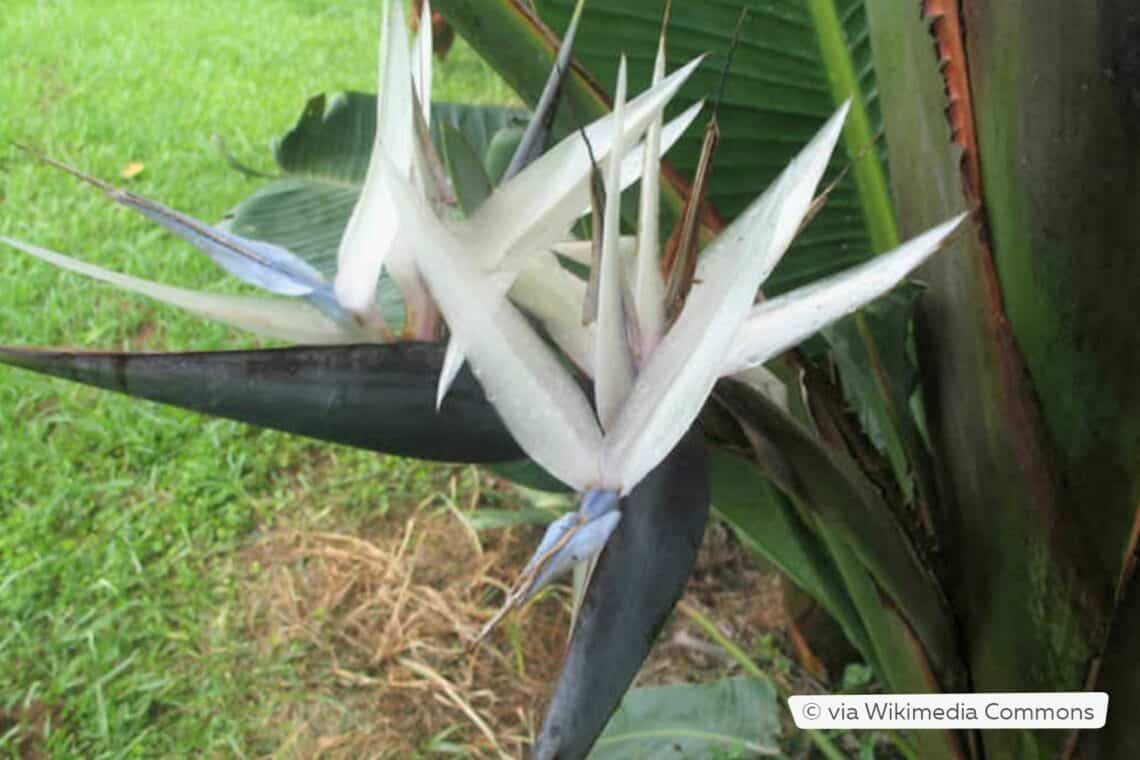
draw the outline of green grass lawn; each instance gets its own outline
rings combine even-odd
[[[248,643],[221,634],[236,602],[235,550],[257,529],[304,507],[369,516],[423,497],[440,479],[436,469],[202,417],[0,367],[0,753],[20,754],[14,718],[36,713],[52,757],[257,756],[274,750],[271,704],[260,698],[258,683],[274,667],[287,675],[287,664],[252,658]],[[319,91],[375,88],[378,3],[325,0],[203,0],[192,4],[153,0],[8,0],[0,14],[0,232],[137,275],[180,285],[226,290],[234,284],[199,253],[66,176],[37,164],[8,144],[23,143],[205,220],[215,220],[258,185],[227,167],[210,142],[217,133],[244,162],[270,169],[269,141],[293,123],[307,97]],[[57,270],[5,248],[0,251],[0,343],[140,350],[237,348],[259,345],[250,337]],[[500,102],[511,97],[467,47],[457,44],[436,82],[436,99]],[[145,165],[129,182],[119,176],[131,161]],[[304,506],[293,497],[308,491]]]

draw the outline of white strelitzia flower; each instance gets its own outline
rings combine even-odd
[[[619,498],[629,493],[674,447],[695,420],[719,377],[761,364],[889,290],[936,249],[962,220],[960,216],[861,266],[755,306],[757,292],[789,246],[808,212],[849,108],[843,105],[764,193],[705,249],[689,296],[674,322],[666,330],[657,262],[656,174],[661,115],[666,103],[700,59],[665,77],[663,49],[659,51],[652,89],[625,103],[625,63],[620,64],[613,112],[553,148],[498,191],[469,219],[449,224],[436,217],[382,144],[374,155],[369,190],[385,198],[401,225],[393,243],[412,257],[487,396],[525,453],[560,480],[586,496],[581,511],[553,523],[513,599],[524,599],[555,572],[600,550],[616,525]],[[555,245],[587,203],[591,160],[587,140],[597,161],[606,164],[606,203],[593,360],[594,399],[590,400],[555,352],[504,294],[504,261]],[[632,285],[623,259],[618,214],[627,148],[650,131],[641,154],[644,188]]]

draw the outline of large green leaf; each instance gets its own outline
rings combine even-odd
[[[194,353],[142,354],[63,351],[0,347],[0,362],[142,398],[261,426],[372,450],[431,460],[474,462],[500,462],[520,459],[522,454],[470,372],[462,371],[438,413],[435,407],[435,383],[444,359],[442,344],[410,343]]]
[[[778,695],[770,681],[743,677],[733,677],[706,684],[683,684],[635,689],[628,693],[589,756],[591,760],[652,760],[665,757],[681,760],[705,760],[709,758],[745,758],[779,753],[776,737],[780,728]]]
[[[712,54],[671,105],[672,114],[700,99],[715,96],[740,11],[748,9],[718,114],[722,137],[708,196],[725,218],[732,218],[765,187],[834,109],[834,96],[821,60],[819,43],[811,15],[800,0],[777,0],[769,2],[674,3],[669,33],[669,52],[674,66],[704,52]],[[664,4],[661,0],[592,0],[586,6],[575,46],[576,60],[597,79],[577,73],[566,91],[571,105],[560,112],[562,131],[606,112],[620,53],[629,56],[629,86],[634,93],[648,85]],[[516,0],[439,0],[436,5],[471,43],[527,101],[537,97],[553,56],[554,43],[537,30],[523,3]],[[821,216],[805,231],[765,288],[777,293],[864,259],[870,251],[861,205],[851,177],[839,185]],[[869,43],[861,0],[839,0],[837,5],[874,132],[879,122]],[[669,163],[688,178],[696,167],[702,134],[698,123],[669,154]],[[542,20],[559,34],[567,27],[574,0],[543,0],[535,6]],[[837,168],[847,160],[840,156],[834,162]]]
[[[636,674],[689,578],[703,535],[709,509],[709,490],[705,443],[699,427],[694,427],[668,456],[623,500],[622,519],[598,559],[580,608],[567,653],[534,750],[535,760],[575,760],[586,756]]]

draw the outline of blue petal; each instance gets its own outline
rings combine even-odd
[[[608,490],[592,490],[585,493],[582,498],[579,510],[587,522],[592,521],[616,508],[620,497],[616,491]]]
[[[518,600],[518,604],[524,603],[550,582],[577,564],[590,558],[602,550],[621,519],[621,511],[612,509],[596,519],[575,526],[568,541],[542,564],[535,575],[534,580]]]

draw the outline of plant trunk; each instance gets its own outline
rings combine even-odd
[[[905,237],[965,207],[979,208],[974,227],[954,248],[939,255],[920,274],[932,287],[919,304],[918,341],[930,435],[938,467],[943,582],[957,618],[974,689],[981,691],[1079,690],[1090,687],[1111,626],[1135,625],[1136,614],[1113,615],[1114,602],[1126,594],[1140,492],[1136,464],[1140,459],[1140,337],[1129,300],[1140,277],[1140,229],[1134,217],[1140,178],[1140,19],[1126,0],[1077,3],[1054,0],[926,3],[926,20],[882,0],[868,1],[899,223]],[[1077,743],[1062,732],[994,731],[980,737],[986,757],[1054,757]],[[1121,723],[1136,713],[1120,701],[1110,694],[1109,728],[1100,738],[1098,757],[1125,756]],[[1138,630],[1111,632],[1114,679],[1136,670]]]

